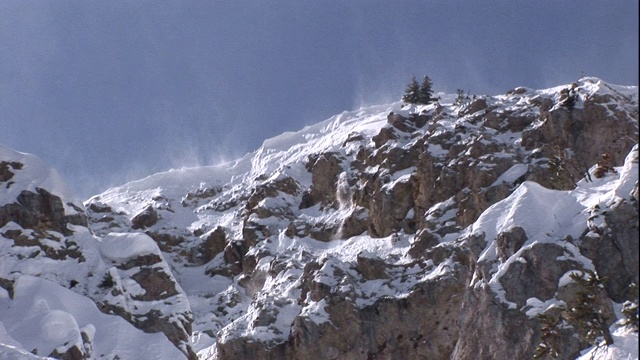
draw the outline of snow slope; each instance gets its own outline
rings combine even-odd
[[[85,333],[92,341],[93,347],[92,352],[96,359],[115,359],[116,354],[120,359],[177,359],[183,357],[182,353],[170,344],[162,346],[167,341],[161,333],[149,334],[141,332],[119,316],[107,315],[99,311],[92,300],[49,281],[24,274],[16,281],[13,300],[6,297],[0,298],[0,321],[5,332],[0,338],[0,343],[6,344],[30,351],[36,348],[39,355],[48,355],[62,344],[82,344],[81,333]]]

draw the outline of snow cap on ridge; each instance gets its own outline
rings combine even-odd
[[[74,208],[68,205],[68,202],[78,206],[82,206],[82,202],[78,201],[58,172],[35,155],[19,152],[0,144],[0,164],[7,163],[3,168],[14,174],[5,182],[0,183],[3,189],[0,193],[0,206],[15,202],[17,197],[24,191],[29,191],[37,194],[37,189],[43,189],[56,196],[60,197],[65,207],[66,214],[73,214],[77,212]],[[0,167],[0,171],[4,170]]]

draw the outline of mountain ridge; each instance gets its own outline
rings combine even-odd
[[[63,195],[64,211],[86,216],[85,222],[62,220],[59,209],[48,214],[41,208],[31,209],[40,222],[2,215],[0,223],[4,255],[0,283],[5,292],[0,306],[10,310],[23,276],[42,278],[81,295],[97,305],[96,314],[115,314],[132,326],[126,333],[164,334],[166,343],[157,337],[146,339],[163,351],[169,346],[191,359],[262,358],[457,358],[531,358],[543,336],[537,315],[573,302],[577,289],[568,274],[591,271],[611,279],[595,294],[608,326],[621,316],[614,314],[632,293],[626,286],[638,282],[638,193],[637,172],[638,88],[608,84],[596,78],[583,78],[575,83],[542,90],[519,87],[499,96],[479,96],[454,105],[454,96],[441,94],[438,102],[427,105],[407,105],[400,102],[344,112],[319,123],[266,140],[261,148],[229,163],[160,173],[110,189],[72,207]],[[133,351],[108,338],[94,338],[79,322],[66,346],[53,340],[33,344],[47,355],[106,358]],[[582,331],[575,325],[561,334],[559,350],[564,358],[576,358],[593,343],[572,337]],[[0,317],[0,343],[31,351],[16,330],[16,317]],[[13,173],[15,157],[7,156],[5,168]],[[37,264],[44,258],[54,260],[41,270]],[[478,331],[491,334],[480,340],[473,337]],[[0,207],[7,210],[13,199],[6,198]],[[80,316],[65,309],[65,319]],[[1,186],[17,189],[5,179]],[[126,249],[114,256],[121,244]]]

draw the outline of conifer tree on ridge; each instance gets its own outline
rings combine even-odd
[[[432,82],[429,76],[425,75],[423,78],[422,84],[418,83],[415,76],[413,76],[411,81],[405,90],[402,100],[406,103],[413,104],[427,104],[431,103],[434,99],[433,98]]]
[[[423,79],[422,83],[420,87],[418,103],[424,104],[428,104],[432,102],[434,100],[433,97],[432,82],[429,76],[425,75]]]
[[[413,76],[411,81],[405,90],[405,92],[402,98],[403,102],[411,104],[415,104],[419,103],[420,98],[421,88],[415,76]]]

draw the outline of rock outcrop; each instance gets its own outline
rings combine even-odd
[[[102,280],[98,286],[101,291],[95,296],[98,306],[103,312],[117,314],[145,332],[161,332],[190,358],[197,358],[190,346],[188,340],[191,333],[192,314],[186,297],[155,242],[145,234],[140,233],[134,234],[114,234],[104,237],[99,247],[101,254],[106,261],[108,267],[102,276]]]
[[[72,233],[68,228],[66,224],[87,226],[87,219],[83,212],[79,212],[69,215],[65,214],[65,208],[61,199],[57,196],[50,193],[46,189],[36,188],[36,192],[25,190],[18,195],[15,202],[3,205],[0,209],[0,227],[11,221],[16,223],[26,229],[41,230],[53,230],[68,236]]]

